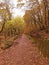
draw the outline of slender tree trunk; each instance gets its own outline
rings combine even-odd
[[[5,25],[5,21],[2,26],[2,30],[1,28],[0,33],[3,31]]]
[[[41,29],[44,29],[45,28],[43,24],[43,20],[41,14],[41,10],[40,5],[38,0],[36,0],[38,7],[38,9],[37,16],[40,24],[39,25],[41,24]]]
[[[45,19],[45,24],[47,28],[47,21],[48,23],[47,19],[47,15],[46,14],[48,13],[46,13],[48,9],[48,5],[47,0],[43,0],[44,5],[44,9]]]

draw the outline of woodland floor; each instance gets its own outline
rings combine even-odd
[[[29,39],[24,33],[21,37],[15,40],[13,45],[9,48],[5,50],[0,49],[0,65],[49,65],[49,59],[46,57],[47,58],[43,57],[43,56],[39,50],[37,46],[38,45],[33,42],[33,44],[30,39],[29,41]]]

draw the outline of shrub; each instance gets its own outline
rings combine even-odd
[[[4,40],[6,41],[2,41],[1,45],[1,49],[5,50],[6,49],[10,47],[11,47],[11,46],[13,43],[13,41],[8,41]]]

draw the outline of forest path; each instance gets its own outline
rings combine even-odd
[[[19,38],[15,40],[13,46],[12,46],[9,48],[5,50],[1,50],[0,48],[0,65],[49,65],[49,60],[48,59],[43,57],[40,52],[37,46],[34,42],[32,43],[30,39],[29,41],[29,38],[24,34],[23,33],[22,37]]]

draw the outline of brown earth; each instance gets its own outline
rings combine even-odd
[[[44,57],[43,56],[39,50],[37,46],[38,45],[33,42],[32,44],[31,40],[28,39],[27,36],[23,34],[22,37],[15,40],[13,46],[12,46],[9,48],[5,50],[1,50],[0,48],[0,65],[49,65],[49,59]]]

